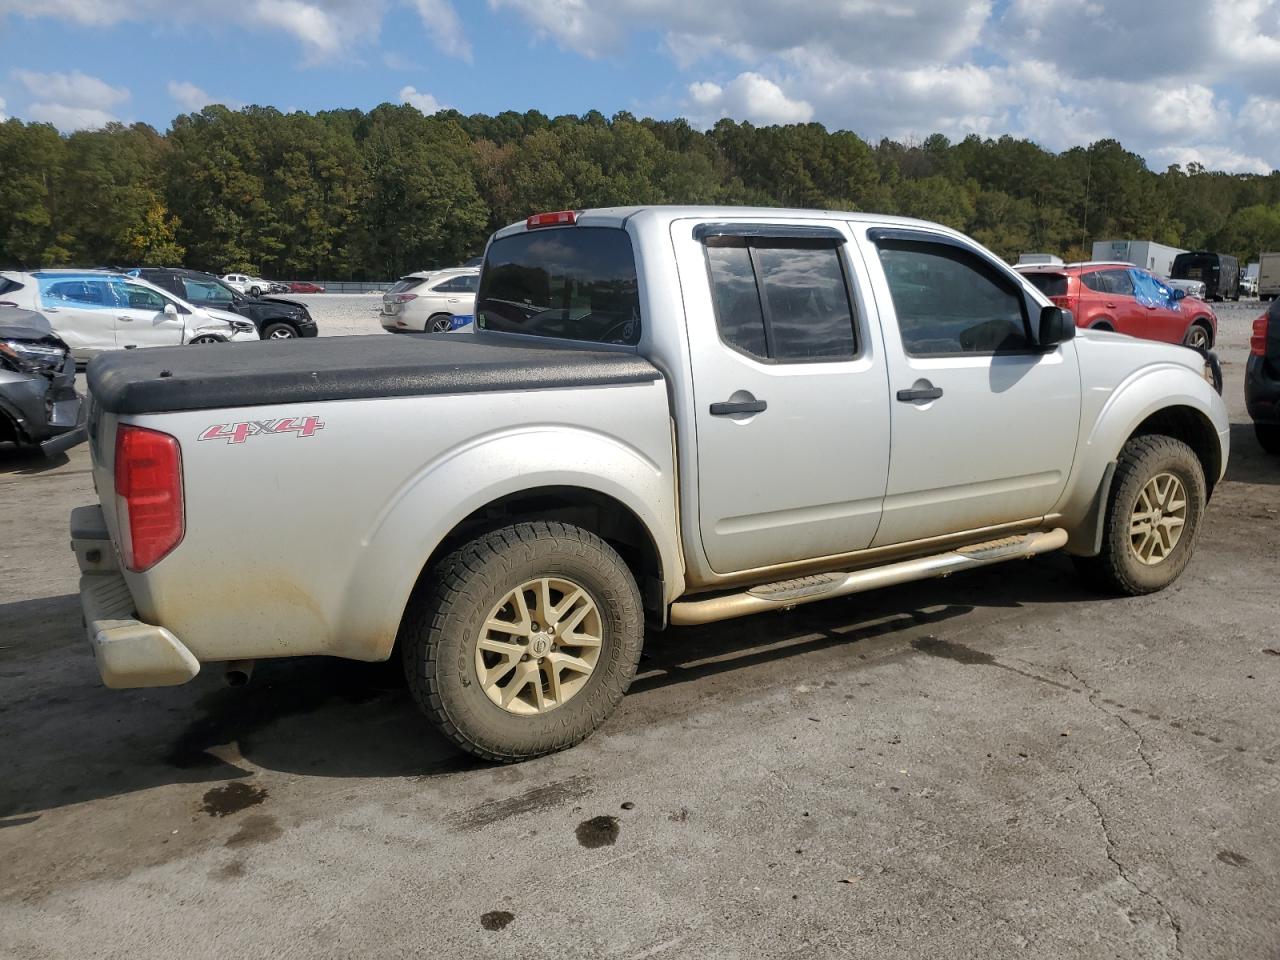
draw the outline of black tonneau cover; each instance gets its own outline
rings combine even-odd
[[[650,382],[662,376],[653,365],[633,352],[569,347],[558,344],[514,344],[510,338],[483,334],[411,334],[338,337],[156,348],[106,353],[92,360],[87,371],[90,394],[102,409],[122,415],[366,398],[541,389]]]

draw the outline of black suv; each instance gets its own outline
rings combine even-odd
[[[254,321],[262,339],[287,339],[299,337],[314,337],[318,335],[317,327],[306,306],[299,302],[271,297],[250,297],[238,292],[213,275],[183,268],[141,267],[128,272],[171,292],[184,300],[197,306],[235,313]]]
[[[1268,311],[1254,321],[1245,378],[1245,397],[1247,409],[1254,422],[1255,433],[1260,444],[1269,454],[1280,454],[1280,299],[1271,303]]]

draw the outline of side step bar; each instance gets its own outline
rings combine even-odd
[[[1013,559],[1027,559],[1065,546],[1069,536],[1063,528],[1011,537],[959,548],[943,553],[847,573],[834,573],[757,586],[744,592],[676,602],[670,608],[670,623],[674,625],[698,625],[845,596],[903,583],[946,575]]]

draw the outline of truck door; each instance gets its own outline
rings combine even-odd
[[[834,555],[867,547],[876,533],[888,469],[889,421],[885,368],[877,329],[861,292],[864,284],[847,249],[847,234],[829,221],[709,224],[683,220],[671,225],[685,303],[693,376],[698,482],[698,526],[707,561],[714,572],[726,573],[792,561]]]
[[[872,269],[889,369],[893,443],[883,517],[873,545],[889,545],[1041,518],[1053,508],[1064,489],[1074,458],[1080,415],[1081,389],[1074,341],[1042,353],[1030,338],[1030,313],[1034,304],[1012,270],[950,235],[914,228],[871,230],[863,247]]]

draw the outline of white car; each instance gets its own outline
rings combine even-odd
[[[464,267],[415,273],[404,277],[383,295],[383,305],[380,315],[382,326],[390,332],[422,331],[444,333],[470,328],[473,320],[479,277],[479,269]]]
[[[241,293],[256,298],[271,290],[272,284],[262,278],[236,273],[230,273],[219,278],[226,284]]]
[[[59,337],[69,346],[78,362],[110,350],[186,344],[201,344],[260,339],[254,322],[229,312],[195,306],[142,279],[104,271],[61,269],[28,273],[6,272],[1,275],[19,286],[6,290],[4,300],[45,315]]]
[[[1191,297],[1202,300],[1206,300],[1206,287],[1203,281],[1187,279],[1174,279],[1163,277],[1161,279],[1164,284],[1172,289],[1180,289],[1184,291],[1187,297]]]

